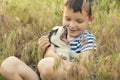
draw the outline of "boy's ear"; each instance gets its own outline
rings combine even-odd
[[[91,22],[94,20],[94,16],[90,16],[89,19]]]
[[[89,19],[89,24],[94,20],[94,16],[90,16]]]
[[[63,16],[64,10],[62,9],[61,11]]]

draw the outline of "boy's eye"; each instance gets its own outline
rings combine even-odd
[[[70,21],[71,19],[66,17],[65,20]]]
[[[78,23],[83,23],[85,21],[81,20],[77,20]]]

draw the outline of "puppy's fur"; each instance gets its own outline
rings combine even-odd
[[[67,34],[65,34],[63,33],[67,30],[66,27],[60,26],[55,26],[52,30],[49,35],[50,42],[53,44],[54,44],[55,48],[55,52],[64,59],[66,60],[70,60],[70,54],[69,56],[70,52],[69,45],[68,45],[63,41],[62,41],[61,37],[63,34],[66,38],[67,40]]]

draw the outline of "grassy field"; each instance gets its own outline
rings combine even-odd
[[[0,0],[0,63],[5,58],[9,56],[13,55],[18,57],[29,65],[36,65],[39,60],[41,57],[38,50],[37,43],[38,39],[43,35],[49,34],[48,33],[52,27],[58,25],[62,25],[62,16],[61,11],[63,4],[63,0],[53,0],[55,1],[49,0]],[[89,71],[94,73],[96,75],[96,79],[94,80],[120,80],[120,29],[120,1],[118,0],[95,0],[93,4],[93,14],[95,17],[94,23],[87,28],[90,30],[95,34],[98,40],[98,48],[96,52],[95,53],[97,57],[98,55],[98,62],[96,63],[94,62],[89,65]],[[1,76],[0,80],[3,80]]]

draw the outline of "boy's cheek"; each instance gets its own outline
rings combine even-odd
[[[65,20],[63,20],[63,25],[66,26],[64,25],[69,25],[69,22]]]

